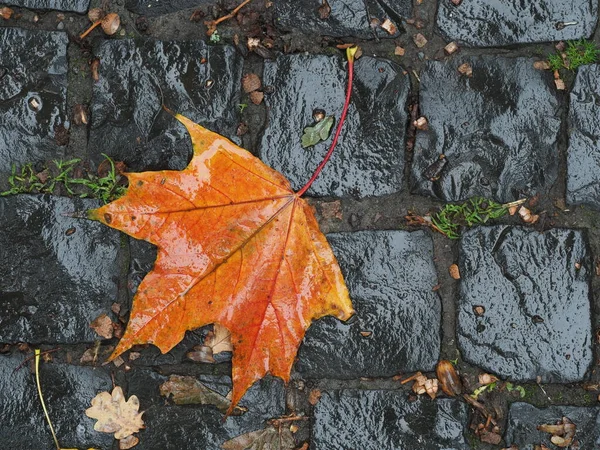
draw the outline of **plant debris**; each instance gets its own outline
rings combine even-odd
[[[204,22],[207,27],[207,33],[206,31],[207,36],[212,37],[217,31],[217,25],[222,22],[230,19],[235,17],[240,10],[247,4],[253,0],[244,0],[241,4],[236,7],[232,12],[215,20],[207,21]]]
[[[457,264],[453,264],[449,266],[449,273],[452,278],[456,280],[458,280],[461,278],[460,275],[459,268]]]
[[[413,36],[413,40],[417,48],[422,48],[426,45],[428,41],[424,35],[420,33],[418,33]]]
[[[472,77],[473,75],[473,71],[472,66],[468,63],[463,63],[457,68],[458,72],[468,77]]]
[[[554,424],[543,424],[537,427],[538,430],[552,435],[551,442],[558,447],[563,448],[570,447],[573,441],[576,430],[576,425],[566,417],[563,417],[562,420]]]
[[[257,90],[261,89],[262,85],[260,78],[256,74],[252,73],[248,73],[242,77],[242,87],[245,93],[250,93]]]
[[[427,394],[430,398],[434,399],[437,395],[439,382],[438,383],[438,379],[429,379],[419,371],[418,372],[402,381],[401,380],[401,384],[405,384],[411,381],[414,381],[412,389],[417,395]]]
[[[93,428],[97,431],[108,433],[114,433],[115,439],[123,439],[137,432],[144,427],[142,416],[143,412],[138,413],[139,407],[139,400],[134,394],[126,402],[121,386],[116,386],[111,393],[105,392],[101,392],[92,399],[91,404],[92,406],[85,411],[86,416],[98,420]]]
[[[444,53],[445,51],[446,55],[451,55],[458,51],[459,47],[457,43],[453,41],[453,42],[448,43],[444,48]]]
[[[162,396],[172,399],[175,404],[180,405],[198,404],[201,405],[212,405],[221,411],[224,415],[231,406],[231,400],[206,386],[194,377],[188,376],[171,375],[167,381],[160,385],[159,389]],[[234,415],[242,415],[247,409],[237,406],[232,413]]]
[[[301,139],[301,144],[303,148],[311,147],[322,141],[328,140],[331,130],[334,124],[335,120],[333,116],[325,116],[324,118],[312,126],[306,127],[304,128],[304,132]]]
[[[98,26],[100,26],[106,35],[110,36],[115,34],[118,30],[120,26],[120,18],[118,14],[114,13],[110,13],[102,18],[97,20],[83,33],[78,37],[83,40],[90,32]]]
[[[436,367],[436,373],[441,389],[445,394],[453,397],[462,393],[463,391],[462,383],[452,363],[447,360],[440,360]]]
[[[263,429],[247,433],[236,437],[223,443],[221,447],[225,450],[293,450],[295,449],[295,443],[293,435],[289,428],[285,427],[277,427],[270,425]]]
[[[381,28],[385,30],[388,34],[393,35],[394,35],[398,32],[398,28],[397,27],[390,19],[386,18],[381,25]]]
[[[97,334],[105,338],[105,339],[109,339],[113,337],[114,329],[112,320],[105,314],[103,314],[93,320],[90,326]]]

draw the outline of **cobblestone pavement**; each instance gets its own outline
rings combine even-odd
[[[176,405],[160,395],[159,386],[175,374],[192,376],[223,396],[230,390],[230,354],[216,355],[216,364],[192,362],[185,354],[203,341],[209,328],[194,330],[167,355],[152,346],[137,347],[115,364],[102,364],[118,340],[98,336],[89,324],[104,313],[113,320],[118,335],[127,321],[134,291],[156,257],[154,248],[98,224],[67,217],[67,213],[95,207],[102,202],[48,194],[0,196],[0,448],[45,450],[55,448],[37,396],[31,358],[34,347],[52,351],[41,365],[42,389],[58,436],[63,447],[117,449],[119,444],[108,434],[96,432],[83,412],[96,394],[116,384],[139,397],[147,428],[139,433],[139,449],[218,449],[227,439],[266,427],[267,421],[290,413],[307,419],[293,422],[297,448],[327,450],[558,448],[537,427],[567,418],[577,426],[572,448],[600,449],[600,375],[597,370],[600,331],[600,63],[554,73],[541,65],[561,42],[587,39],[599,46],[598,0],[273,0],[253,0],[208,39],[204,21],[229,13],[238,2],[231,0],[12,0],[0,19],[0,192],[7,188],[12,168],[31,163],[35,173],[51,160],[81,158],[93,171],[107,155],[134,171],[184,168],[192,150],[185,129],[161,109],[161,103],[241,144],[301,188],[325,153],[328,141],[305,151],[300,144],[303,128],[311,124],[314,108],[339,117],[343,105],[347,63],[335,45],[351,42],[362,46],[348,118],[334,157],[308,193],[344,273],[358,315],[347,324],[327,316],[308,330],[289,385],[269,376],[252,387],[241,403],[246,413],[226,418],[214,405]],[[406,222],[408,212],[422,216],[477,195],[502,203],[528,198],[527,206],[540,220],[528,225],[516,213],[464,231],[458,241]],[[438,360],[452,360],[460,374],[465,395],[482,390],[478,375],[492,373],[500,380],[470,401],[440,393],[436,399],[416,395],[403,380],[418,370],[433,378]],[[77,36],[88,27],[87,9],[100,6],[121,16],[121,29],[111,38],[97,28],[83,41]],[[265,100],[256,105],[241,88],[241,78],[249,72],[260,76]],[[425,115],[428,125],[417,130],[412,120]],[[259,48],[248,50],[246,38],[260,38]],[[457,264],[461,279],[449,276],[450,265]],[[396,28],[383,29],[384,19],[390,19]],[[427,176],[435,162],[442,170]],[[453,41],[458,51],[443,50]]]

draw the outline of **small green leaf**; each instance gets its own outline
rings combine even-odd
[[[334,116],[327,116],[313,126],[311,126],[304,128],[304,132],[301,143],[303,148],[306,148],[315,145],[321,141],[328,139],[334,122]]]
[[[505,385],[508,392],[512,392],[514,389],[514,387],[512,383],[508,382]]]
[[[525,397],[526,395],[526,391],[524,387],[520,386],[516,386],[516,389],[519,393],[521,398]]]

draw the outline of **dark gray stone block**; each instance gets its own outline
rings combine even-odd
[[[239,435],[264,428],[268,419],[285,414],[285,392],[283,383],[280,379],[268,377],[253,385],[239,404],[249,409],[242,416],[231,416],[224,420],[224,415],[212,406],[165,406],[165,397],[160,397],[159,386],[169,378],[150,371],[138,368],[129,375],[129,394],[138,395],[142,406],[149,405],[144,416],[146,429],[140,432],[140,450],[166,450],[193,449],[220,450],[222,443]],[[208,375],[203,375],[198,378],[203,384],[225,396],[231,389],[231,379],[224,376],[220,377]],[[171,432],[177,429],[177,433]],[[169,433],[164,432],[171,429]]]
[[[407,117],[405,106],[409,90],[409,81],[400,68],[390,61],[362,56],[355,64],[355,81],[351,103],[345,125],[331,160],[309,190],[309,195],[326,196],[351,196],[362,197],[388,194],[401,190],[403,176],[405,131]],[[313,123],[313,109],[322,109],[339,120],[344,101],[347,75],[341,57],[298,55],[285,55],[272,62],[266,61],[263,79],[265,85],[272,85],[275,89],[274,93],[264,98],[269,110],[268,123],[261,142],[260,155],[265,162],[285,175],[291,182],[294,189],[300,189],[308,180],[326,153],[333,137],[333,130],[330,138],[312,148],[304,149],[300,145],[303,129]]]
[[[515,381],[528,381],[540,376],[543,382],[574,382],[582,380],[592,361],[590,304],[591,258],[586,238],[580,230],[552,229],[543,233],[519,227],[495,226],[474,228],[464,233],[460,243],[459,264],[461,276],[457,332],[461,353],[466,360],[486,370]],[[475,306],[483,306],[485,313],[480,317],[473,312]]]
[[[569,123],[570,136],[567,157],[567,202],[573,204],[585,204],[600,209],[600,64],[579,67],[570,98]]]
[[[391,35],[379,27],[370,27],[371,19],[376,18],[382,22],[387,18],[393,21],[400,30],[403,18],[412,17],[412,2],[408,0],[389,0],[385,1],[367,0],[332,0],[328,1],[331,11],[327,18],[320,18],[319,8],[324,3],[320,0],[278,0],[274,5],[275,25],[287,31],[298,31],[311,34],[339,37],[350,36],[366,39],[393,37],[399,34]]]
[[[111,448],[114,439],[111,434],[96,432],[93,428],[95,421],[85,416],[84,410],[91,406],[91,400],[101,391],[112,391],[112,385],[109,373],[103,369],[52,363],[46,364],[42,362],[40,366],[41,386],[47,408],[61,446],[67,448]],[[0,405],[2,405],[2,419],[0,423],[0,441],[4,448],[24,450],[35,450],[55,448],[52,436],[45,420],[36,387],[36,382],[27,364],[15,371],[25,358],[24,355],[0,355]]]
[[[119,233],[99,223],[65,216],[67,214],[100,206],[98,201],[48,196],[19,195],[0,199],[0,219],[3,225],[0,234],[0,342],[61,343],[71,343],[92,342],[100,338],[90,327],[90,323],[101,314],[110,312],[112,303],[117,300],[119,273],[118,251],[120,244]]]
[[[85,13],[88,9],[90,0],[8,0],[7,4],[36,10],[56,10],[68,12]]]
[[[544,444],[549,448],[558,448],[551,444],[550,439],[551,435],[537,430],[537,426],[544,424],[555,424],[567,416],[576,426],[575,440],[579,443],[578,447],[573,446],[569,448],[591,449],[600,448],[600,408],[591,407],[554,406],[547,408],[539,409],[530,404],[518,402],[511,405],[509,412],[508,423],[505,438],[507,445],[517,445],[520,450],[533,450],[539,445]]]
[[[463,1],[458,7],[449,0],[440,0],[437,18],[437,25],[447,40],[458,40],[461,44],[478,47],[489,47],[528,43],[578,39],[590,37],[594,32],[598,15],[598,2],[586,0],[537,0],[533,2],[525,2],[518,0],[473,0]],[[560,24],[577,22],[566,26]]]
[[[551,71],[534,70],[532,58],[503,58],[496,56],[477,57],[459,57],[443,62],[428,62],[421,74],[420,111],[429,120],[429,129],[417,133],[412,170],[411,189],[413,193],[434,196],[445,201],[459,201],[474,196],[481,196],[507,202],[523,197],[547,192],[557,178],[559,156],[557,142],[560,126],[561,110]],[[445,154],[447,163],[436,181],[432,181],[423,172],[439,159],[441,154]],[[469,77],[458,72],[457,67],[467,62],[472,66],[473,76]]]
[[[176,12],[185,9],[193,8],[195,9],[204,6],[213,5],[215,4],[214,0],[126,0],[125,7],[134,13],[152,17]]]
[[[90,158],[97,162],[103,159],[102,153],[125,162],[131,171],[171,169],[178,170],[185,168],[191,156],[191,141],[184,127],[160,106],[164,103],[167,107],[212,130],[230,137],[234,136],[237,124],[242,58],[229,46],[208,46],[204,41],[155,41],[114,40],[103,42],[95,52],[100,60],[99,80],[94,86],[92,105],[92,120],[89,144]]]
[[[343,390],[324,393],[315,407],[311,449],[320,450],[408,450],[419,449],[460,450],[469,448],[464,437],[468,416],[466,404],[450,399],[438,399],[434,401],[427,398],[419,398],[414,401],[408,401],[406,392],[392,391],[373,391]]]
[[[32,31],[16,28],[0,28],[0,81],[0,172],[10,172],[12,165],[21,166],[26,163],[43,161],[62,157],[63,151],[55,139],[57,129],[66,125],[67,44],[68,40],[66,33],[39,31]]]
[[[363,377],[387,377],[398,373],[419,370],[433,370],[439,357],[441,308],[439,296],[432,289],[438,282],[433,260],[433,245],[430,237],[421,231],[411,233],[402,231],[364,232],[329,234],[328,238],[343,271],[356,312],[356,319],[349,324],[330,317],[318,320],[310,327],[300,348],[296,368],[303,375],[310,378],[336,378],[349,379]],[[363,336],[360,332],[371,332],[370,336]]]

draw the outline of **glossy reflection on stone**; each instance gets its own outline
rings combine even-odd
[[[521,227],[495,226],[471,229],[462,236],[459,249],[461,278],[457,329],[459,348],[464,359],[501,377],[517,381],[529,381],[541,377],[542,382],[577,382],[583,379],[592,361],[590,303],[591,258],[585,233],[579,230],[552,229],[543,233]],[[484,306],[485,314],[479,317],[474,311],[475,306]]]

